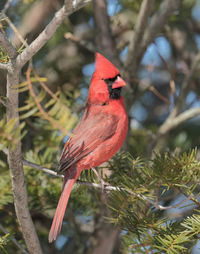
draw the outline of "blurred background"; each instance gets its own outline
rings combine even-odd
[[[133,161],[139,158],[145,162],[153,160],[156,153],[166,153],[175,157],[194,148],[198,159],[200,139],[200,119],[197,113],[185,118],[176,124],[177,116],[187,111],[200,107],[199,49],[200,45],[200,0],[166,1],[153,1],[143,18],[141,13],[142,5],[146,1],[118,0],[94,0],[78,11],[69,16],[43,48],[33,57],[31,77],[34,95],[30,91],[26,81],[27,65],[22,69],[20,88],[20,119],[24,124],[22,142],[24,159],[55,170],[64,142],[82,114],[87,97],[88,89],[94,68],[94,59],[95,51],[99,51],[117,66],[128,85],[123,91],[129,118],[129,133],[123,149]],[[55,244],[48,244],[47,238],[53,216],[61,190],[62,183],[61,179],[50,176],[29,167],[25,167],[31,213],[35,224],[44,253],[53,254],[72,253],[168,253],[156,247],[155,248],[152,237],[149,245],[145,244],[144,237],[138,239],[137,232],[127,235],[127,226],[109,224],[106,218],[112,216],[107,204],[107,200],[102,192],[93,188],[80,185],[76,185],[70,199],[61,234]],[[38,36],[63,4],[62,0],[13,0],[6,14],[9,19],[0,15],[0,31],[6,32],[12,42],[20,52]],[[9,240],[13,235],[20,244],[25,245],[16,219],[13,203],[12,191],[5,151],[7,143],[4,139],[5,122],[2,121],[0,137],[0,189],[1,193],[0,204],[0,223],[10,234],[6,247],[7,253],[23,253]],[[173,222],[181,223],[188,215],[198,214],[199,200],[195,195],[197,202],[193,202],[189,197],[184,206],[160,211],[156,210],[157,221],[167,216]],[[159,186],[167,186],[168,191],[165,197],[160,197],[164,205],[174,205],[185,199],[185,194],[169,187],[171,182]],[[116,184],[119,180],[113,170],[115,166],[130,167],[130,163],[125,166],[119,163],[116,157],[101,172],[109,182]],[[187,250],[169,253],[200,253],[197,235],[185,244]],[[0,99],[6,98],[6,72],[0,69]],[[199,194],[198,179],[184,182],[185,186],[195,182],[196,189],[190,190],[190,196]],[[97,181],[91,172],[83,172],[81,180]],[[0,102],[0,121],[5,118],[5,107]],[[0,54],[0,62],[6,62],[7,56],[1,47]],[[153,207],[142,205],[143,213],[149,211]],[[6,1],[2,0],[0,4],[0,11],[4,8]],[[49,118],[38,107],[38,103],[43,107]],[[126,160],[123,153],[117,157]],[[137,217],[142,213],[138,207]],[[152,186],[151,195],[156,194]],[[117,168],[115,172],[126,170]],[[199,171],[199,167],[195,165],[195,170]],[[14,25],[17,31],[12,30]],[[2,236],[6,233],[2,231]]]

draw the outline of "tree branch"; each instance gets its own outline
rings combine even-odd
[[[133,34],[132,40],[134,39],[130,45],[129,51],[130,49],[133,54],[135,55],[131,56],[130,51],[128,55],[127,53],[127,58],[125,66],[127,68],[129,68],[128,64],[129,66],[130,64],[131,72],[131,76],[135,76],[137,72],[139,64],[146,49],[149,45],[162,30],[164,26],[167,22],[173,13],[177,10],[181,3],[181,1],[179,0],[163,0],[158,10],[151,19],[149,24],[147,27],[147,16],[144,15],[150,15],[150,11],[153,7],[150,3],[154,1],[146,1],[144,0],[141,7],[140,12],[136,26],[136,34],[136,38],[135,39]],[[145,27],[146,28],[145,33],[144,32]],[[143,37],[141,32],[142,33],[144,33]],[[133,52],[134,49],[134,54]]]
[[[95,53],[96,49],[93,43],[86,40],[80,39],[75,37],[72,33],[68,32],[66,33],[65,33],[64,37],[66,38],[64,39],[70,40],[78,45],[79,45],[84,48],[90,52]]]
[[[23,45],[26,47],[28,47],[28,43],[25,41],[23,37],[20,33],[16,27],[7,15],[3,14],[2,15],[2,16],[13,31],[14,33],[22,44]],[[13,44],[13,41],[12,44],[14,45],[16,44]]]
[[[127,189],[114,186],[107,184],[103,186],[100,184],[89,182],[87,181],[77,180],[76,183],[86,186],[94,188],[99,189],[106,191],[118,191],[122,190],[128,192],[128,193],[146,201],[150,204],[156,207],[157,209],[162,210],[168,210],[174,208],[176,208],[183,204],[185,202],[192,199],[190,198],[192,197],[188,197],[177,204],[176,205],[168,206],[163,206],[159,204],[157,200],[156,201],[152,200],[141,194],[134,193],[134,192]],[[23,163],[26,166],[32,167],[36,169],[57,177],[64,178],[64,175],[58,173],[54,171],[39,165],[28,161],[24,159],[23,160],[22,159]]]
[[[147,154],[152,155],[152,151],[154,147],[158,148],[159,146],[159,142],[162,143],[160,137],[165,135],[171,130],[175,128],[179,125],[186,121],[199,115],[200,115],[200,108],[194,108],[187,110],[184,112],[180,114],[179,113],[185,100],[189,86],[191,82],[198,67],[200,60],[200,51],[196,56],[189,71],[185,77],[182,84],[180,93],[177,100],[175,105],[172,111],[164,122],[160,127],[155,137],[149,145],[147,150]]]
[[[154,147],[158,147],[159,145],[160,137],[165,135],[171,130],[175,128],[179,125],[185,122],[190,119],[200,115],[200,108],[195,108],[189,109],[178,115],[185,100],[187,93],[188,88],[200,61],[200,53],[198,53],[195,58],[191,68],[187,75],[185,76],[178,99],[174,108],[162,125],[160,127],[155,137],[149,145],[148,150],[147,148],[147,153],[150,154]]]
[[[13,59],[17,56],[17,52],[15,48],[13,46],[9,41],[6,35],[0,32],[0,45],[2,45],[2,46],[6,51],[9,57],[9,58]]]
[[[5,14],[9,8],[13,0],[7,0],[7,1],[4,6],[4,7],[1,12],[0,15],[1,18],[1,14]]]
[[[60,174],[59,174],[55,171],[52,170],[39,165],[26,160],[24,158],[22,159],[23,165],[35,168],[36,169],[42,171],[46,173],[57,177],[64,178],[64,175]]]
[[[178,10],[179,6],[180,6],[181,2],[180,0],[163,0],[161,4],[158,11],[155,13],[150,22],[148,27],[147,28],[143,38],[143,40],[140,52],[140,56],[141,58],[143,54],[147,47],[155,38],[158,34],[160,32],[161,32],[164,27],[164,26],[175,11]]]
[[[16,88],[19,83],[19,78],[21,69],[26,62],[30,60],[47,41],[51,37],[62,22],[66,16],[76,11],[82,7],[91,0],[86,0],[78,1],[70,0],[66,1],[65,5],[56,13],[54,18],[38,37],[24,50],[21,54],[17,56],[17,52],[8,39],[6,35],[0,33],[0,45],[6,50],[10,60],[7,66],[7,98],[9,102],[6,108],[7,120],[8,122],[11,119],[15,119],[16,123],[15,127],[19,128],[18,95],[18,91]],[[28,200],[23,168],[22,157],[21,145],[21,141],[19,140],[16,145],[14,151],[9,145],[8,150],[8,162],[11,176],[13,193],[14,197],[14,202],[16,214],[20,225],[22,229],[22,233],[26,243],[28,250],[30,254],[42,254],[42,252],[38,238],[31,217],[28,206]],[[1,67],[5,69],[5,65],[1,64]]]
[[[179,94],[178,99],[174,108],[168,118],[169,118],[169,120],[173,119],[180,111],[185,99],[190,84],[194,76],[195,71],[196,71],[200,61],[200,52],[199,52],[194,59],[191,67],[188,73],[185,77],[183,81],[183,83],[181,87],[180,96]]]
[[[109,17],[107,13],[107,6],[105,0],[94,0],[93,3],[94,14],[95,28],[95,43],[98,50],[99,51],[104,53],[108,57],[109,57],[111,61],[114,61],[114,55],[115,49],[110,26]]]
[[[135,69],[134,65],[138,64],[137,58],[138,54],[138,48],[142,40],[144,32],[148,23],[148,20],[151,13],[152,9],[154,5],[154,0],[143,0],[140,9],[136,23],[135,28],[130,39],[127,56],[124,66],[125,71],[126,70]]]
[[[25,240],[28,250],[30,254],[42,254],[42,252],[38,238],[35,229],[29,210],[28,205],[28,199],[27,192],[24,175],[23,166],[21,158],[22,156],[21,146],[21,142],[19,139],[16,144],[15,149],[12,149],[10,145],[8,148],[8,162],[10,170],[14,200],[15,209],[18,220],[21,227],[23,236]],[[7,98],[9,102],[6,109],[7,117],[7,122],[11,119],[15,119],[16,123],[14,128],[19,128],[19,124],[18,101],[18,91],[16,88],[19,82],[20,69],[17,69],[14,58],[10,63],[7,75]]]
[[[40,34],[20,55],[18,55],[17,60],[17,66],[21,68],[22,67],[26,64],[26,62],[30,60],[44,45],[53,35],[56,31],[57,29],[67,16],[78,10],[83,7],[89,2],[92,0],[84,0],[80,1],[68,0],[70,1],[66,1],[66,2],[62,8],[57,12],[52,20]]]
[[[172,119],[167,119],[164,123],[159,129],[158,134],[160,135],[164,135],[174,128],[190,119],[195,117],[199,115],[200,115],[200,107],[196,108],[192,108],[180,114],[176,117]]]

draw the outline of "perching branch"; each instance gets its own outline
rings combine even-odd
[[[21,68],[43,47],[46,42],[50,39],[67,16],[68,16],[74,12],[85,6],[87,3],[91,1],[92,0],[88,0],[76,1],[70,0],[65,2],[67,3],[58,11],[56,13],[54,17],[51,21],[40,34],[17,58],[17,66]]]
[[[24,159],[22,159],[23,165],[35,168],[36,169],[44,172],[57,177],[64,178],[64,175],[60,174],[59,174],[55,171],[49,169],[39,165],[31,162]]]
[[[76,183],[90,187],[103,190],[106,191],[118,191],[122,190],[127,192],[132,195],[146,201],[150,204],[156,207],[157,209],[162,210],[168,210],[174,208],[180,207],[181,205],[187,201],[192,199],[192,197],[188,197],[175,205],[167,206],[163,206],[157,203],[159,202],[157,201],[152,200],[141,194],[134,193],[134,192],[124,188],[121,188],[119,187],[106,184],[107,185],[102,186],[102,184],[99,184],[85,181],[79,180],[77,180]],[[45,167],[39,165],[35,163],[27,161],[28,160],[23,159],[23,164],[26,166],[32,167],[40,171],[42,171],[45,173],[47,173],[56,177],[64,178],[64,175],[58,173]]]

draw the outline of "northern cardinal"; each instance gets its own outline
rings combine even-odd
[[[55,214],[49,235],[49,242],[55,241],[60,232],[64,215],[70,194],[73,186],[82,171],[83,170],[98,166],[107,161],[120,149],[126,137],[128,126],[128,119],[121,94],[121,88],[127,84],[125,82],[121,77],[117,68],[101,54],[97,52],[96,55],[96,68],[93,74],[89,90],[87,102],[85,110],[81,120],[73,131],[71,136],[67,141],[62,152],[59,165],[59,171],[64,174],[63,188]]]

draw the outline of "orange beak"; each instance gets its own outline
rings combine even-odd
[[[119,76],[117,76],[117,79],[113,82],[112,86],[112,90],[113,89],[121,87],[126,86],[126,84],[124,80]]]

